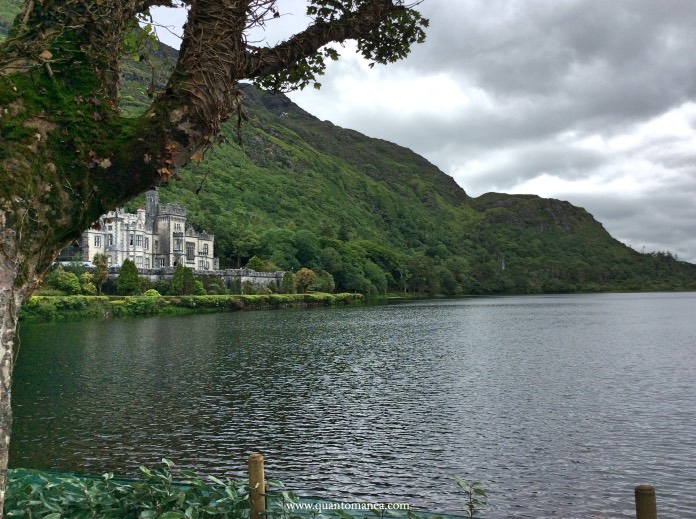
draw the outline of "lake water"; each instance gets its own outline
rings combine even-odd
[[[10,466],[98,474],[108,471],[134,477],[140,464],[157,465],[164,455],[183,467],[205,474],[242,476],[247,454],[259,451],[267,457],[267,478],[280,479],[300,493],[328,498],[406,503],[431,510],[457,512],[462,501],[450,477],[457,476],[490,482],[488,517],[634,517],[633,486],[647,482],[657,486],[658,511],[666,517],[696,517],[696,293],[660,293],[480,298],[299,311],[275,311],[67,323],[22,324],[20,353],[13,388],[15,417]]]

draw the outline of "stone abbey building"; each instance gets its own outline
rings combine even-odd
[[[76,249],[66,250],[61,256],[66,259],[65,255],[73,255],[78,252],[84,261],[92,262],[95,255],[100,253],[105,255],[110,266],[118,267],[122,265],[125,259],[131,259],[139,269],[155,269],[171,267],[181,264],[195,271],[219,270],[218,259],[214,257],[214,236],[207,233],[195,231],[191,225],[187,223],[187,209],[179,204],[160,204],[158,190],[154,189],[146,192],[146,206],[139,208],[135,214],[126,212],[120,208],[101,216],[93,226],[82,234]]]

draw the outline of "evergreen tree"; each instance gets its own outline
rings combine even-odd
[[[171,283],[171,293],[174,295],[190,295],[195,293],[196,289],[196,281],[191,270],[182,264],[177,264]]]
[[[284,274],[281,286],[281,289],[283,293],[291,294],[295,293],[295,278],[294,274],[290,271],[286,271]]]
[[[139,294],[140,290],[140,281],[135,263],[129,259],[125,259],[121,267],[116,281],[117,293],[121,295],[130,295]]]

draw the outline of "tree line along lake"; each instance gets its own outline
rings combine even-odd
[[[696,510],[695,483],[696,340],[695,293],[638,293],[549,296],[522,296],[413,301],[385,305],[74,322],[22,323],[13,391],[14,422],[10,466],[98,475],[108,471],[135,477],[141,464],[157,465],[163,456],[201,474],[241,476],[247,454],[261,451],[267,458],[267,477],[281,480],[298,493],[326,498],[405,503],[432,511],[461,513],[462,500],[451,477],[489,481],[489,517],[634,517],[633,486],[649,482],[657,487],[658,511],[668,517],[687,517]]]

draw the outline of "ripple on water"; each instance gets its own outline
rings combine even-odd
[[[696,430],[693,426],[696,325],[690,314],[696,300],[694,294],[618,294],[608,295],[484,298],[343,309],[208,315],[177,318],[23,325],[21,332],[22,346],[13,389],[15,424],[11,456],[12,465],[97,474],[108,471],[135,476],[139,464],[155,464],[165,455],[184,467],[206,473],[242,476],[245,456],[257,450],[266,454],[269,475],[310,496],[403,502],[438,511],[459,511],[461,500],[450,478],[455,475],[490,482],[490,515],[524,517],[632,517],[633,485],[647,481],[657,485],[660,511],[668,516],[685,517],[696,509],[694,461]]]

